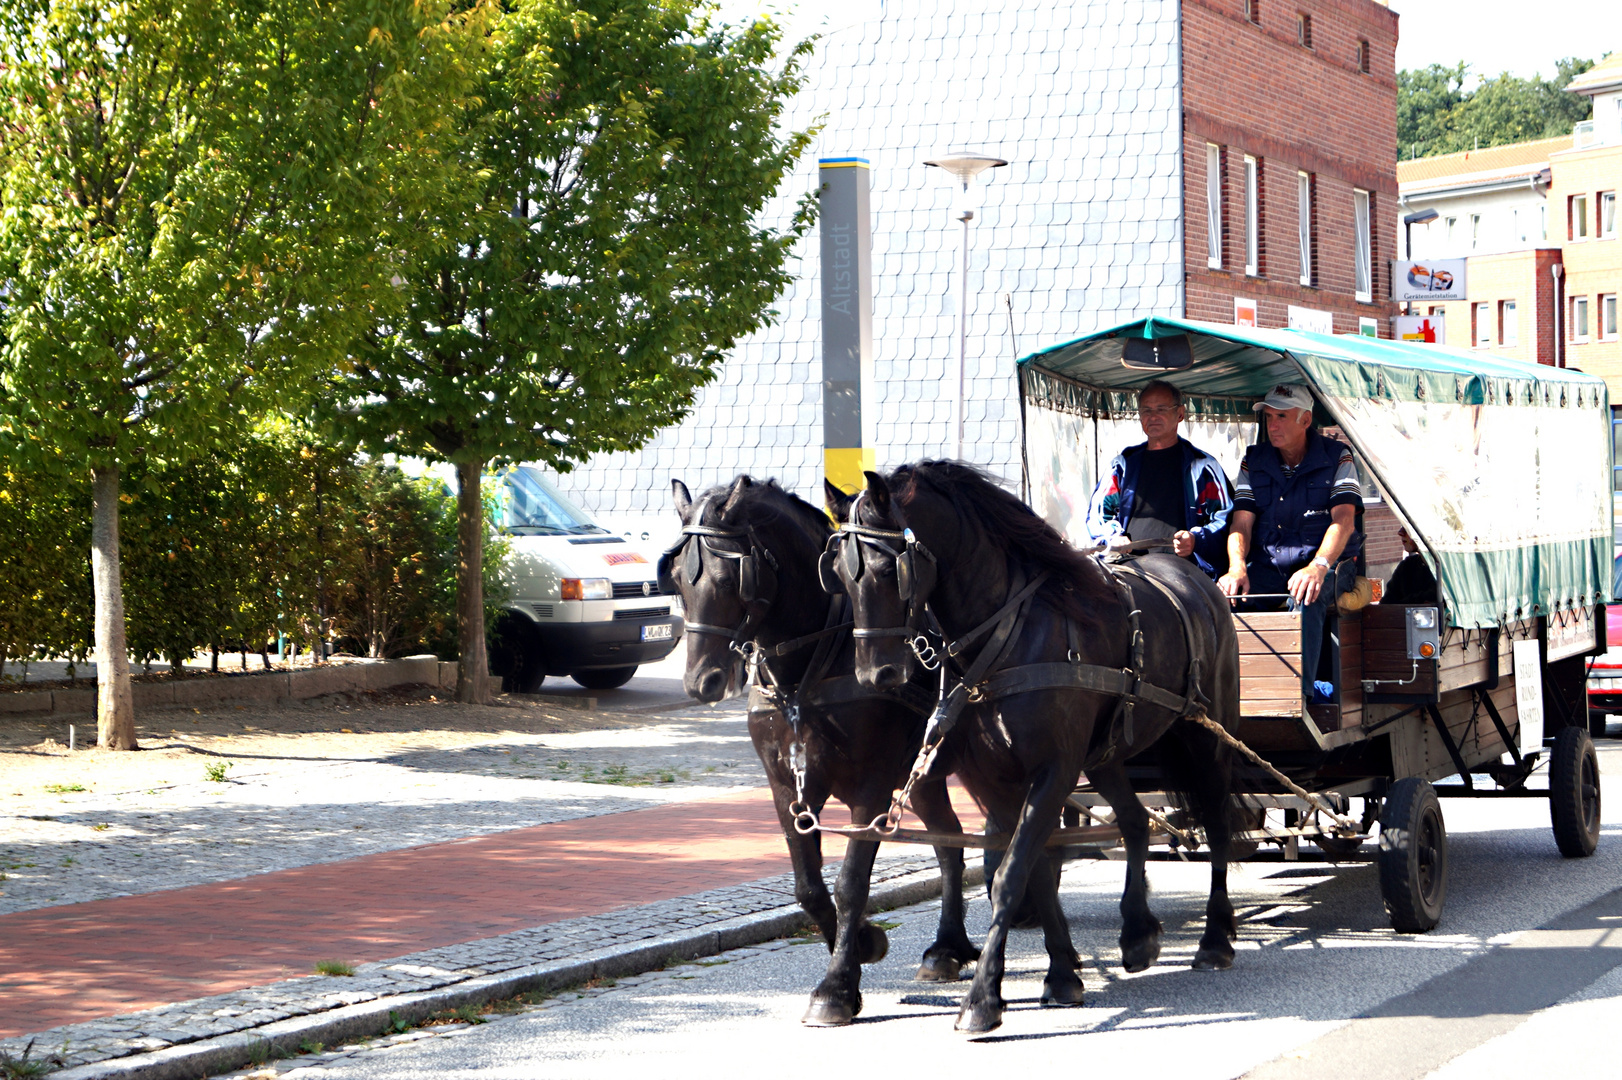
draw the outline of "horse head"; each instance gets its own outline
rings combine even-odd
[[[806,616],[798,594],[816,594],[809,582],[809,562],[827,529],[816,530],[822,516],[771,481],[760,483],[742,474],[729,485],[713,486],[695,500],[681,480],[672,480],[673,501],[682,522],[682,536],[659,560],[660,587],[681,594],[686,615],[687,647],[684,690],[697,701],[712,703],[744,691],[744,661],[750,649],[800,632]],[[791,513],[795,503],[806,512]]]

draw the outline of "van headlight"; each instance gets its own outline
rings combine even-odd
[[[561,582],[561,599],[566,600],[603,600],[612,598],[612,586],[610,581],[604,578],[586,579],[564,578]]]

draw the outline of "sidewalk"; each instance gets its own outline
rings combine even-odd
[[[254,1048],[317,1032],[314,1042],[377,1033],[394,1013],[409,1018],[460,1003],[655,967],[671,955],[686,958],[774,937],[803,925],[768,791],[756,788],[695,801],[547,824],[203,885],[0,915],[0,1039],[13,1055],[33,1036],[41,1053],[63,1052],[73,1076],[204,1076],[249,1061]],[[876,873],[876,896],[911,903],[939,889],[928,848],[891,850]],[[358,968],[353,978],[308,975],[319,960],[342,960]],[[824,852],[842,854],[842,842],[830,840]]]

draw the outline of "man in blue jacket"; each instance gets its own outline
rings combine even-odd
[[[1280,598],[1276,606],[1302,609],[1303,692],[1308,701],[1331,700],[1334,687],[1315,684],[1328,607],[1355,584],[1355,558],[1362,544],[1355,517],[1362,504],[1361,486],[1350,449],[1313,429],[1313,400],[1305,385],[1276,385],[1255,408],[1262,416],[1269,441],[1248,447],[1238,478],[1228,537],[1229,567],[1217,584],[1230,597],[1269,593]]]
[[[1143,388],[1138,399],[1140,425],[1148,441],[1129,447],[1114,458],[1109,473],[1102,478],[1090,502],[1086,526],[1092,541],[1104,544],[1168,538],[1177,557],[1192,558],[1208,575],[1215,577],[1225,563],[1225,533],[1234,495],[1227,477],[1219,462],[1180,436],[1177,429],[1186,416],[1181,390],[1163,380],[1155,380]]]

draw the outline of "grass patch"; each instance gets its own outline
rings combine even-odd
[[[19,1057],[0,1049],[0,1077],[4,1080],[26,1080],[30,1078],[43,1076],[66,1064],[64,1059],[56,1054],[35,1059],[32,1055],[35,1040],[30,1040]]]
[[[411,1030],[413,1026],[409,1021],[402,1017],[392,1009],[389,1013],[389,1022],[385,1030],[385,1034],[402,1034]]]
[[[483,1024],[487,1022],[482,1009],[478,1006],[469,1004],[448,1010],[443,1010],[433,1013],[422,1022],[422,1027],[456,1023]]]
[[[49,793],[58,794],[81,793],[87,791],[86,787],[77,783],[72,783],[68,784],[53,784],[45,785],[44,790]]]
[[[355,969],[353,965],[346,962],[335,960],[324,960],[316,963],[314,969],[317,974],[331,976],[349,977],[355,975]]]
[[[224,783],[227,779],[227,774],[231,766],[230,762],[221,761],[207,764],[204,770],[206,780],[218,783]]]
[[[325,1048],[323,1043],[309,1040],[302,1041],[299,1047],[301,1054],[309,1055],[320,1054]]]
[[[732,962],[726,959],[709,959],[707,960],[696,960],[692,962],[697,966],[702,967],[710,967],[723,965]]]
[[[870,920],[871,924],[876,927],[887,932],[897,929],[903,924],[898,920]]]
[[[611,988],[617,985],[617,980],[610,977],[596,976],[586,982],[583,988],[587,990],[596,989],[604,989]]]

